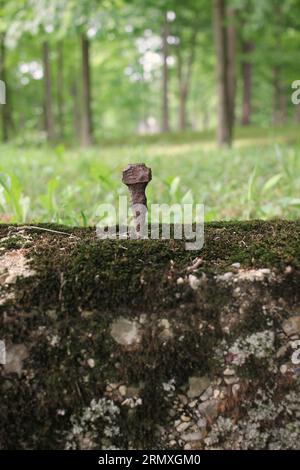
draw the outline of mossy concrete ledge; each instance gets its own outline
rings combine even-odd
[[[184,241],[164,240],[98,240],[94,228],[81,229],[56,226],[0,226],[0,449],[300,449],[300,222],[270,221],[210,223],[205,228],[205,245],[200,252],[185,251]]]

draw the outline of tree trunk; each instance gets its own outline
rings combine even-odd
[[[161,128],[162,132],[170,132],[169,117],[169,107],[168,86],[169,75],[168,70],[168,65],[167,61],[168,57],[168,44],[167,40],[169,35],[169,25],[166,12],[165,14],[164,25],[162,35],[162,56],[163,60],[162,79],[162,121]]]
[[[253,44],[249,41],[243,41],[241,47],[243,55],[243,59],[241,64],[242,86],[242,113],[241,122],[242,126],[246,126],[250,125],[251,119],[251,103],[252,81],[252,65],[249,60],[248,55],[253,51]]]
[[[186,112],[187,100],[188,93],[185,84],[181,84],[179,91],[179,130],[182,131],[186,130],[187,126]]]
[[[5,40],[5,36],[3,33],[0,38],[0,79],[4,82],[5,90],[5,104],[0,104],[1,117],[2,137],[2,142],[7,142],[9,138],[9,118],[8,116],[9,112],[8,89],[6,75],[5,57],[6,55]]]
[[[72,118],[73,132],[75,139],[76,141],[80,135],[81,126],[80,125],[80,113],[79,100],[78,87],[78,83],[76,77],[77,74],[74,71],[74,77],[75,77],[71,83],[70,92],[72,99]]]
[[[230,449],[241,450],[299,449],[300,435],[299,423],[300,393],[299,369],[300,299],[300,222],[266,221],[212,223],[205,225],[205,243],[202,250],[190,253],[180,240],[98,240],[94,229],[47,226],[33,227],[0,225],[0,397],[0,450],[94,449],[102,457],[106,449],[175,449],[182,452],[181,439],[192,450]],[[183,405],[190,418],[188,429],[178,426]],[[195,267],[200,257],[204,260],[199,270]]]
[[[50,68],[49,59],[49,46],[47,41],[44,41],[42,49],[43,49],[43,58],[44,80],[44,105],[45,127],[46,134],[48,142],[54,142],[54,124],[52,104],[52,88]]]
[[[88,39],[85,34],[82,34],[81,39],[82,63],[82,99],[81,122],[81,143],[84,147],[92,145],[92,122],[91,99],[91,89],[90,66],[90,44]]]
[[[179,98],[179,116],[178,125],[180,131],[184,131],[187,127],[187,119],[186,115],[187,101],[190,85],[192,74],[192,70],[195,58],[196,40],[198,28],[197,26],[192,33],[190,44],[190,48],[189,53],[186,64],[183,63],[181,50],[180,49],[180,44],[177,49],[178,78]]]
[[[232,8],[227,8],[227,18],[228,24],[227,28],[228,54],[228,62],[227,66],[228,72],[228,88],[229,102],[230,124],[231,128],[233,129],[235,121],[235,108],[236,86],[236,38],[235,15],[235,10]]]
[[[57,62],[57,107],[58,117],[59,135],[62,140],[64,136],[64,95],[63,90],[64,92],[64,75],[63,71],[64,67],[63,42],[61,41],[58,45],[57,55],[58,53]]]
[[[284,124],[286,120],[286,100],[284,94],[282,82],[281,77],[281,71],[280,66],[275,65],[273,69],[273,89],[274,87],[273,94],[273,123],[276,127]]]
[[[183,63],[181,53],[179,49],[178,50],[177,58],[178,70],[178,76],[179,98],[179,123],[178,121],[179,130],[182,131],[186,129],[186,112],[187,90],[187,85],[184,79]]]
[[[230,101],[228,81],[228,44],[227,29],[225,24],[226,18],[226,0],[213,0],[214,33],[217,57],[217,75],[218,97],[218,114],[217,141],[219,146],[223,146],[225,145],[230,146],[232,141],[232,122],[230,110]]]

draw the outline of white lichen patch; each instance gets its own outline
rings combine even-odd
[[[29,267],[29,261],[26,257],[27,250],[23,249],[15,250],[8,251],[0,257],[0,284],[11,284],[15,283],[18,277],[29,277],[34,275],[36,272]]]
[[[119,435],[120,429],[117,423],[118,417],[120,413],[120,408],[111,400],[106,398],[102,398],[97,401],[94,398],[90,403],[90,405],[84,408],[82,414],[79,416],[71,416],[71,428],[66,434],[66,438],[65,449],[68,450],[76,449],[85,450],[99,448],[99,443],[102,448],[107,448],[107,442],[110,447],[110,440]]]
[[[240,366],[243,365],[248,358],[252,355],[258,358],[264,358],[274,354],[274,347],[275,335],[273,331],[269,330],[264,331],[255,333],[244,338],[238,338],[230,348],[228,353],[232,355],[232,359],[231,364]]]
[[[223,449],[245,450],[253,449],[257,450],[266,449],[274,450],[285,449],[289,449],[300,450],[300,404],[299,393],[295,392],[290,392],[279,402],[274,403],[273,398],[274,393],[272,389],[264,390],[258,389],[255,396],[251,402],[246,400],[240,406],[242,411],[246,413],[244,418],[238,421],[219,416],[213,425],[208,435],[204,441],[208,450],[217,444]]]

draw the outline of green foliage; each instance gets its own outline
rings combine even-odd
[[[98,223],[98,206],[102,203],[118,204],[118,195],[127,193],[127,189],[121,182],[121,172],[128,162],[143,161],[152,168],[154,177],[147,190],[149,203],[205,203],[205,220],[258,218],[267,219],[278,217],[294,219],[299,217],[300,159],[300,147],[297,143],[297,130],[292,128],[276,134],[264,135],[255,129],[238,131],[236,147],[231,150],[215,150],[209,136],[198,134],[176,136],[157,139],[141,139],[131,143],[124,140],[117,145],[107,144],[87,150],[70,149],[60,146],[53,150],[49,148],[21,148],[14,146],[1,146],[0,207],[2,221],[19,222],[52,222],[85,226]]]
[[[73,143],[79,138],[73,116],[80,122],[81,94],[81,72],[80,37],[82,33],[87,34],[90,40],[92,101],[95,141],[102,141],[103,135],[115,137],[121,133],[133,133],[147,126],[149,119],[154,123],[154,130],[158,130],[161,119],[161,37],[165,11],[173,12],[175,16],[169,23],[169,94],[171,129],[178,127],[179,89],[179,59],[183,62],[183,85],[188,80],[187,111],[187,124],[190,129],[202,130],[216,126],[216,110],[215,54],[211,22],[211,0],[189,0],[181,3],[176,0],[101,0],[12,0],[8,2],[1,0],[0,5],[0,33],[5,33],[7,81],[10,89],[10,139],[19,141],[41,142],[45,140],[44,123],[42,118],[44,105],[41,43],[46,40],[49,45],[53,108],[58,142]],[[286,118],[292,119],[295,109],[290,100],[292,81],[298,79],[298,57],[300,44],[299,23],[299,2],[295,0],[228,0],[228,4],[236,11],[235,25],[237,32],[237,79],[240,73],[240,61],[248,59],[253,65],[252,112],[252,122],[258,125],[267,126],[272,122],[273,90],[273,68],[280,65],[280,81],[285,100]],[[238,79],[236,107],[237,122],[240,117],[241,83]],[[250,54],[242,53],[241,40],[250,41],[254,48]],[[64,130],[58,129],[60,99],[62,110]],[[192,56],[194,61],[193,71],[188,63]],[[195,54],[190,50],[195,39]],[[32,74],[31,66],[39,70]],[[63,64],[60,69],[60,52]],[[59,82],[60,71],[63,82]]]

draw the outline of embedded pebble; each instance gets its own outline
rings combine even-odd
[[[192,448],[190,444],[188,443],[184,445],[184,450],[191,450]]]
[[[127,392],[127,387],[125,385],[121,385],[118,390],[119,390],[120,395],[122,396],[126,396]]]
[[[209,399],[213,394],[213,390],[212,386],[209,386],[205,392],[201,395],[200,399],[203,401],[205,401]]]
[[[197,402],[197,400],[193,400],[195,401],[190,402],[188,406],[190,407],[188,408],[194,408],[196,406]]]
[[[295,351],[294,351],[291,358],[291,361],[293,365],[299,365],[300,363],[300,349]]]
[[[206,428],[207,424],[207,420],[204,418],[199,418],[197,422],[197,426],[200,428]]]
[[[181,438],[185,441],[191,442],[194,441],[198,441],[202,439],[203,437],[203,433],[201,432],[195,432],[191,433],[188,433],[181,436]]]
[[[235,398],[236,396],[237,398],[238,393],[240,389],[240,385],[236,383],[237,384],[233,384],[232,388],[232,392]]]
[[[201,281],[194,275],[190,274],[188,278],[190,287],[194,290],[197,290],[200,285]]]
[[[234,263],[233,263],[230,265],[234,268],[239,269],[241,266],[242,265],[238,262]]]
[[[240,380],[239,379],[238,377],[225,377],[225,379],[224,380],[227,385],[231,385],[236,383]]]
[[[6,361],[4,365],[4,369],[6,374],[15,373],[21,378],[23,367],[23,362],[28,358],[29,354],[28,350],[24,344],[13,344],[15,345],[8,346],[6,350]]]
[[[192,419],[190,417],[186,415],[182,415],[181,417],[181,421],[186,422],[188,422]]]
[[[188,402],[188,400],[186,396],[182,394],[179,394],[178,397],[183,404],[186,405]]]
[[[207,420],[211,421],[217,417],[219,412],[219,401],[215,399],[212,399],[202,403],[198,406],[198,410],[202,416],[203,415]]]
[[[210,383],[210,379],[206,376],[201,376],[203,377],[190,377],[189,380],[189,388],[187,394],[189,398],[195,398],[199,396],[209,387]]]
[[[284,357],[287,352],[289,348],[289,344],[284,344],[284,345],[280,347],[276,354],[276,357],[279,358]]]
[[[284,374],[287,372],[288,368],[286,364],[283,364],[282,366],[281,364],[280,371],[283,375]]]
[[[300,333],[300,315],[296,315],[298,316],[293,316],[283,322],[282,326],[283,330],[287,336],[290,336],[295,335]]]
[[[176,430],[180,433],[184,432],[185,431],[191,426],[191,422],[183,422],[179,424],[176,428]]]
[[[228,376],[236,375],[235,374],[235,370],[230,368],[226,368],[223,373],[223,375]]]
[[[90,368],[94,368],[95,366],[95,360],[92,358],[91,358],[87,360],[87,363]]]
[[[124,317],[120,317],[112,323],[110,333],[114,340],[118,343],[124,346],[132,346],[139,343],[141,340],[141,334],[139,326],[137,322],[128,320]]]

